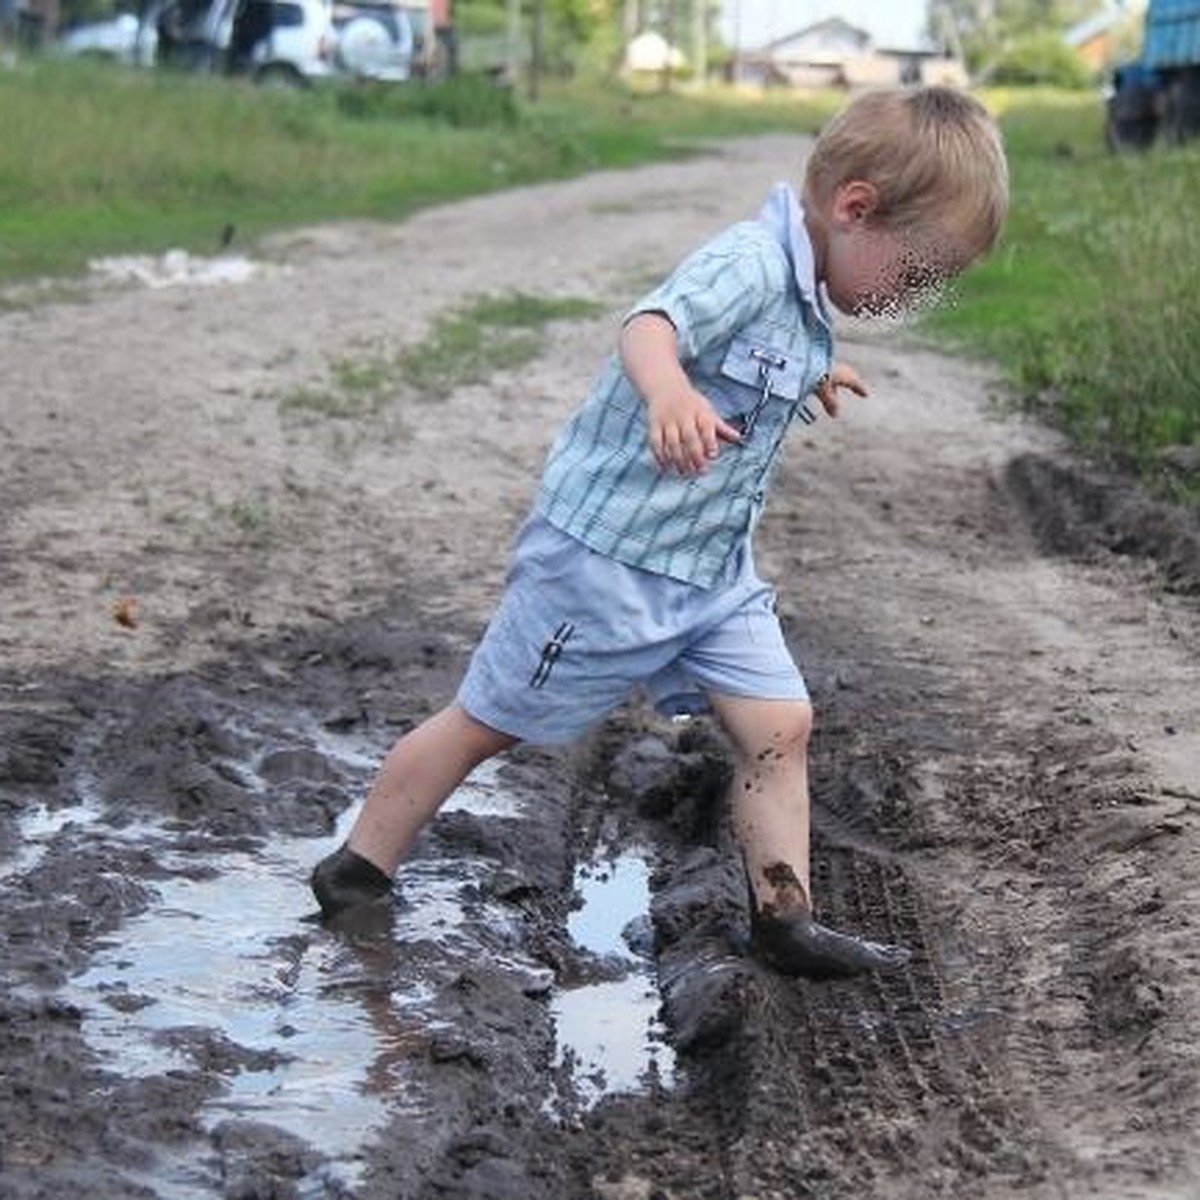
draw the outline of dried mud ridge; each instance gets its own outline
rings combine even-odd
[[[201,1023],[161,1031],[178,1065],[141,1076],[116,1074],[83,1035],[85,1013],[62,989],[116,933],[153,905],[165,880],[211,878],[233,854],[265,855],[280,838],[325,838],[360,793],[369,768],[329,756],[325,739],[353,737],[379,747],[442,700],[461,666],[449,629],[430,633],[418,596],[398,595],[380,611],[322,634],[296,633],[249,649],[234,644],[202,670],[150,680],[38,675],[0,678],[0,985],[0,1196],[11,1197],[202,1195],[237,1197],[679,1198],[1024,1195],[1105,1195],[1112,1158],[1071,1145],[1046,1109],[1072,1072],[1085,1071],[1111,1092],[1127,1123],[1111,1130],[1123,1195],[1187,1195],[1197,1105],[1192,1061],[1180,1056],[1173,970],[1131,936],[1143,922],[1162,919],[1161,867],[1141,858],[1193,826],[1194,804],[1146,794],[1135,768],[1090,728],[1048,718],[1012,748],[963,695],[954,725],[939,720],[929,668],[897,665],[860,686],[847,664],[872,657],[871,647],[805,633],[808,673],[823,710],[817,745],[815,887],[824,920],[914,949],[912,967],[893,976],[815,986],[775,978],[743,957],[746,907],[724,817],[725,752],[706,722],[667,726],[632,708],[569,756],[519,750],[500,769],[505,788],[525,801],[524,816],[442,815],[413,863],[466,862],[452,895],[465,916],[452,938],[394,939],[378,932],[330,931],[298,919],[311,905],[297,871],[292,932],[271,946],[262,975],[283,1013],[300,964],[320,947],[337,965],[326,982],[329,1002],[350,996],[376,1026],[378,1059],[361,1065],[384,1107],[353,1186],[330,1171],[322,1148],[251,1112],[214,1121],[201,1114],[233,1079],[271,1070],[290,1053],[284,1036],[273,1054],[245,1047]],[[652,848],[651,935],[640,948],[659,987],[676,1076],[586,1107],[573,1096],[571,1071],[556,1065],[547,982],[603,977],[617,967],[581,954],[566,934],[574,865],[601,845],[614,854],[630,844]],[[1042,529],[1063,522],[1064,467],[1031,460],[1010,467],[1009,521],[1023,510]],[[938,890],[938,869],[967,863],[995,904],[1007,885],[1039,911],[992,911]],[[1033,1012],[1020,980],[1036,940],[1051,940],[1063,956]],[[389,998],[416,979],[433,996],[427,1022],[404,1026]],[[1069,513],[1071,551],[1096,556],[1111,536],[1111,508],[1086,529]],[[61,820],[37,857],[23,857],[20,823],[41,807]],[[115,1012],[136,1012],[156,999],[116,988],[104,1000]],[[965,818],[953,829],[931,800],[950,795]],[[1195,554],[1171,563],[1173,578],[1196,579]],[[1098,839],[1092,816],[1112,815]]]

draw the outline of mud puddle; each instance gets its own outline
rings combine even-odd
[[[186,1077],[204,1081],[195,1118],[205,1137],[157,1156],[152,1173],[129,1169],[123,1177],[169,1200],[212,1195],[227,1169],[213,1149],[232,1127],[270,1128],[306,1148],[292,1177],[297,1196],[358,1194],[388,1125],[437,1123],[446,1103],[430,1065],[492,1062],[495,1048],[478,1048],[517,1025],[517,1055],[542,1044],[547,1060],[531,1099],[551,1124],[576,1120],[607,1097],[670,1088],[675,1069],[654,977],[647,852],[607,845],[573,868],[561,833],[500,760],[478,769],[450,799],[401,874],[388,929],[330,931],[316,922],[306,880],[313,864],[343,840],[356,805],[345,806],[327,836],[186,836],[162,796],[132,815],[113,801],[114,783],[99,745],[120,738],[120,729],[82,737],[94,750],[77,766],[71,805],[32,807],[18,819],[17,852],[0,865],[0,883],[12,884],[85,845],[99,862],[152,864],[148,903],[99,939],[87,961],[59,990],[59,1001],[80,1013],[80,1035],[105,1073],[131,1083]],[[177,773],[195,781],[202,766],[239,783],[248,804],[268,805],[284,774],[307,774],[359,795],[377,759],[363,738],[332,736],[304,713],[255,714],[230,700],[208,706],[204,739],[216,750],[187,759]],[[503,989],[482,1029],[473,1026],[458,1002],[475,971]],[[562,906],[529,905],[529,896],[551,891],[526,861],[530,841],[543,872],[567,871]],[[537,853],[534,822],[556,840],[552,853]],[[289,748],[277,744],[279,729],[292,730]],[[196,700],[185,693],[174,698],[183,710]]]
[[[173,878],[159,885],[155,906],[124,925],[64,991],[64,998],[84,1011],[83,1035],[108,1068],[125,1077],[145,1077],[210,1065],[220,1074],[223,1090],[206,1104],[200,1120],[208,1131],[231,1116],[259,1119],[319,1148],[329,1159],[328,1175],[349,1186],[358,1181],[362,1148],[382,1123],[383,1099],[364,1090],[365,1069],[380,1053],[380,1038],[355,995],[338,992],[337,946],[332,940],[297,933],[298,881],[313,847],[306,839],[278,843],[270,852],[243,852],[214,857],[210,879]],[[392,997],[397,1008],[417,1014],[424,997],[410,992]],[[205,1179],[197,1162],[192,1182],[199,1186]],[[161,864],[169,870],[178,865],[167,854]],[[187,1195],[166,1190],[163,1196]]]

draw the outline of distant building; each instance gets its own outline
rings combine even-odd
[[[877,49],[870,32],[835,16],[812,24],[756,50],[737,53],[731,65],[731,77],[736,83],[799,88],[840,88],[851,89],[907,83],[940,83],[964,86],[969,79],[961,62],[931,49]]]
[[[1130,14],[1122,7],[1112,6],[1072,26],[1064,36],[1066,42],[1086,66],[1094,72],[1102,71],[1120,57],[1120,43],[1127,30],[1131,20]]]

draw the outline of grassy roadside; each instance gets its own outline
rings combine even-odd
[[[230,225],[243,245],[265,230],[344,216],[396,219],[428,204],[514,185],[687,153],[699,140],[774,130],[812,131],[841,98],[833,94],[803,101],[784,93],[750,100],[715,91],[701,98],[680,93],[639,95],[596,88],[548,89],[535,107],[485,84],[459,80],[457,86],[275,92],[227,81],[44,60],[0,71],[0,106],[6,129],[0,141],[0,283],[80,270],[95,254],[182,248],[211,253]],[[1194,380],[1200,379],[1200,300],[1195,283],[1200,260],[1200,233],[1189,214],[1200,172],[1200,146],[1113,158],[1102,146],[1100,101],[1094,94],[993,93],[985,97],[1004,124],[1013,175],[1013,212],[1000,250],[960,282],[957,303],[923,318],[923,328],[946,344],[993,357],[1007,370],[1023,400],[1104,458],[1136,469],[1174,495],[1200,504],[1200,402]]]
[[[1200,506],[1200,228],[1192,215],[1200,176],[1200,145],[1113,157],[1102,141],[1102,107],[1094,96],[996,93],[988,99],[1003,122],[1012,173],[1012,213],[999,251],[960,282],[957,302],[928,317],[926,329],[948,342],[988,355],[1003,364],[1023,402],[1062,427],[1100,459],[1135,471],[1173,497]]]
[[[688,140],[774,129],[811,130],[820,122],[819,109],[782,100],[753,104],[724,100],[690,102],[678,95],[636,97],[598,90],[571,96],[549,96],[531,109],[481,79],[428,88],[358,87],[291,92],[256,88],[248,83],[106,67],[102,64],[40,61],[0,71],[0,106],[6,131],[0,142],[0,282],[82,269],[95,254],[180,248],[210,252],[230,224],[244,240],[270,229],[333,218],[362,217],[396,219],[432,203],[528,182],[623,166],[686,152]]]

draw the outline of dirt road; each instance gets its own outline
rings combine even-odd
[[[1076,465],[1054,435],[1011,414],[989,370],[931,352],[906,331],[847,327],[841,352],[872,383],[872,397],[792,438],[758,548],[817,703],[815,900],[827,919],[914,947],[913,967],[898,977],[816,986],[776,979],[742,957],[747,914],[723,816],[724,751],[707,724],[667,725],[633,706],[569,754],[521,749],[456,795],[403,870],[392,931],[328,931],[308,920],[307,870],[338,838],[379,753],[449,695],[502,579],[507,541],[530,501],[544,448],[612,342],[620,307],[703,237],[745,214],[801,161],[803,140],[769,137],[722,148],[697,160],[530,189],[435,210],[395,227],[332,226],[277,238],[222,273],[195,261],[147,264],[138,282],[83,281],[76,296],[10,308],[0,319],[0,1197],[477,1198],[491,1200],[792,1200],[797,1197],[1193,1198],[1200,1194],[1200,989],[1196,929],[1200,914],[1200,551],[1188,523]],[[598,301],[602,316],[549,323],[533,365],[418,390],[395,378],[379,403],[338,406],[334,380],[430,345],[438,320],[488,293]]]

